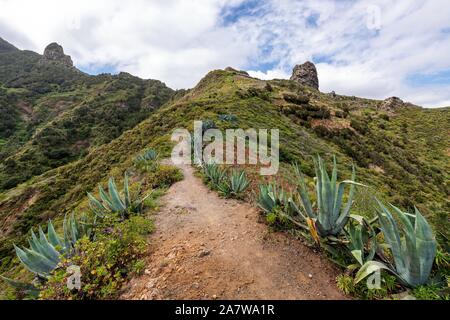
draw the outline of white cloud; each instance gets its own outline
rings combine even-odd
[[[450,100],[450,80],[442,85],[426,84],[412,86],[407,80],[412,75],[420,73],[431,74],[450,69],[450,3],[446,0],[389,0],[357,1],[269,0],[257,2],[258,10],[234,19],[233,23],[222,24],[222,12],[233,13],[233,8],[244,0],[136,0],[129,2],[114,0],[83,0],[73,1],[49,0],[0,0],[0,35],[21,48],[41,52],[48,43],[58,41],[72,57],[77,66],[86,67],[111,65],[144,78],[160,79],[175,88],[192,87],[210,70],[230,66],[241,69],[251,69],[250,75],[261,78],[289,78],[293,65],[316,58],[322,90],[373,98],[383,98],[394,95],[417,104],[432,106],[448,105]],[[379,8],[379,21],[376,13]]]

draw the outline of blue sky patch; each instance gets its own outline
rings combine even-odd
[[[318,21],[320,17],[320,14],[316,13],[314,13],[312,14],[306,18],[306,23],[307,27],[313,28],[317,28],[318,26]]]
[[[247,0],[237,6],[231,7],[226,7],[222,10],[221,15],[222,24],[225,26],[231,25],[239,21],[242,17],[253,16],[260,16],[264,11],[263,7],[264,1],[252,0]]]
[[[77,66],[78,69],[88,74],[93,75],[104,74],[102,73],[118,74],[120,70],[117,70],[117,66],[111,65],[99,65],[91,64],[93,65],[81,66]]]
[[[439,72],[427,74],[428,73],[419,73],[413,74],[407,77],[407,83],[412,86],[416,87],[431,86],[441,86],[450,85],[450,69],[439,71]]]

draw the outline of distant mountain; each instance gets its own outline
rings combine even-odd
[[[0,37],[0,52],[17,51],[19,50],[14,46],[5,40]]]
[[[28,51],[19,50],[2,39],[0,45],[0,111],[2,115],[0,119],[0,191],[11,188],[35,176],[84,156],[90,148],[106,143],[119,136],[124,131],[133,127],[170,99],[175,92],[159,81],[153,80],[143,80],[124,73],[115,76],[107,75],[91,76],[83,73],[74,67],[70,56],[66,55],[60,45],[53,43],[46,47],[43,55]]]

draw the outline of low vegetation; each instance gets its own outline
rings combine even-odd
[[[172,147],[170,136],[174,128],[192,128],[193,120],[210,119],[209,125],[223,131],[229,128],[278,128],[280,132],[280,149],[281,167],[279,175],[273,179],[260,179],[247,167],[245,177],[251,184],[243,191],[229,196],[252,200],[254,192],[259,206],[272,226],[307,236],[312,245],[321,247],[346,272],[338,280],[338,285],[355,297],[381,299],[407,289],[418,298],[448,298],[450,224],[449,219],[448,152],[449,108],[426,110],[411,106],[388,112],[378,109],[379,101],[321,93],[286,80],[263,81],[220,70],[210,72],[194,89],[177,93],[172,101],[166,96],[156,104],[158,93],[135,83],[125,75],[117,76],[106,75],[74,81],[69,78],[39,86],[38,78],[28,83],[24,80],[28,76],[24,70],[18,70],[19,76],[9,79],[10,72],[4,68],[14,68],[14,57],[8,57],[12,60],[1,69],[0,95],[14,104],[3,103],[1,111],[20,101],[33,105],[33,115],[39,119],[38,123],[23,121],[29,118],[21,111],[19,116],[10,113],[14,121],[2,124],[4,134],[0,134],[0,180],[2,184],[0,196],[0,219],[3,229],[0,244],[0,272],[10,278],[26,280],[29,273],[19,267],[13,244],[27,248],[27,238],[31,230],[47,224],[50,218],[56,226],[61,225],[63,217],[89,210],[88,191],[103,207],[101,196],[92,192],[100,184],[104,185],[111,176],[119,183],[128,172],[131,181],[141,181],[143,194],[137,186],[130,188],[130,197],[145,198],[151,189],[160,190],[183,178],[178,169],[151,160],[135,161],[153,148],[161,158],[169,156]],[[374,195],[396,217],[396,211],[387,204],[391,203],[403,212],[415,212],[414,205],[427,222],[437,240],[436,256],[426,284],[411,288],[396,276],[383,269],[381,290],[368,290],[364,280],[355,284],[355,275],[364,264],[371,261],[381,262],[400,275],[377,212],[381,210],[374,200]],[[334,153],[340,161],[336,165],[343,177],[351,177],[353,168],[344,164],[353,160],[358,182],[369,187],[346,183],[341,206],[321,204],[317,196],[318,182],[313,177],[326,177],[317,173],[310,156],[318,154],[330,158]],[[88,125],[82,128],[82,139],[74,142],[75,152],[69,157],[61,157],[69,145],[61,144],[61,150],[50,150],[47,144],[29,142],[36,128],[57,115],[56,126],[42,131],[42,141],[54,142],[69,133],[65,126],[74,126],[76,131],[81,120]],[[119,122],[128,121],[121,103],[141,108],[137,116],[116,130],[114,121],[105,125],[92,119],[103,115],[116,101],[118,107],[115,116]],[[222,168],[204,166],[205,181],[214,189],[225,188],[224,196],[230,192],[230,173]],[[77,111],[85,115],[72,124],[66,119],[59,123],[58,102],[68,98]],[[302,187],[291,163],[296,163],[304,181],[312,212],[306,212],[300,192]],[[114,212],[104,216],[117,218],[111,228],[115,229],[133,219],[147,218],[145,209],[142,215],[125,214],[125,220]],[[39,154],[47,148],[55,156],[61,156],[60,160],[51,164]],[[157,208],[154,191],[143,203],[152,208]],[[92,104],[79,105],[86,94],[92,97]],[[109,235],[96,232],[96,236],[106,244]],[[16,59],[33,61],[39,59],[32,55]],[[125,262],[127,271],[135,269],[132,263]],[[408,216],[414,226],[417,216],[413,214]],[[29,170],[31,163],[38,164],[39,168]],[[353,201],[349,201],[351,188],[354,187]],[[40,152],[25,152],[39,146]],[[328,228],[329,221],[339,228]],[[352,204],[347,215],[345,207]],[[14,154],[20,149],[20,159]],[[84,144],[86,136],[91,144]],[[58,88],[51,94],[50,88]],[[88,130],[94,124],[95,130]],[[334,192],[339,194],[337,185]]]
[[[405,213],[393,205],[388,209],[383,203],[376,199],[378,206],[375,210],[378,215],[371,219],[351,213],[354,200],[355,187],[367,188],[355,182],[356,175],[354,167],[351,180],[337,183],[338,172],[335,159],[331,179],[327,173],[325,164],[319,156],[314,162],[316,170],[315,184],[311,185],[316,195],[313,202],[308,195],[308,185],[296,165],[299,181],[296,190],[289,194],[275,184],[259,185],[258,205],[264,213],[269,223],[291,223],[289,227],[309,230],[309,236],[317,245],[325,250],[334,261],[345,267],[347,274],[338,277],[337,284],[344,292],[360,298],[373,299],[382,299],[406,289],[414,289],[413,293],[435,289],[431,295],[438,299],[450,298],[448,287],[448,275],[450,271],[448,261],[448,254],[438,253],[435,235],[427,221],[416,207],[414,214]],[[382,270],[388,271],[380,280],[380,287],[371,289],[361,282],[368,276]],[[351,185],[347,198],[347,204],[342,207],[346,183]],[[397,220],[401,222],[402,230],[398,225]],[[442,259],[437,259],[441,254]],[[396,220],[392,212],[396,214]]]
[[[126,173],[123,180],[123,191],[119,192],[114,178],[109,179],[107,192],[99,184],[99,199],[88,192],[89,211],[78,220],[72,215],[63,221],[62,236],[55,231],[53,222],[49,221],[46,235],[41,227],[37,236],[32,230],[29,242],[30,248],[15,247],[17,257],[24,267],[36,277],[31,282],[23,282],[4,277],[1,278],[14,288],[9,294],[13,298],[34,298],[55,300],[62,299],[115,299],[122,286],[129,277],[143,272],[143,257],[147,249],[147,237],[154,229],[152,220],[143,213],[156,209],[157,200],[163,193],[162,189],[152,189],[147,195],[143,195],[139,188],[133,192]],[[157,164],[153,167],[158,171],[144,177],[148,185],[162,185],[166,187],[180,179],[180,171],[176,168]],[[72,275],[72,266],[78,267],[83,279],[80,288],[68,289],[67,282]],[[163,177],[161,182],[155,183],[155,177]]]

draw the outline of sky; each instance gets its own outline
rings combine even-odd
[[[79,69],[92,74],[125,71],[143,78],[159,79],[174,89],[193,87],[209,71],[230,66],[247,71],[253,76],[262,79],[289,78],[295,65],[309,60],[315,63],[318,70],[321,91],[379,99],[396,96],[413,103],[428,107],[450,106],[450,0],[360,0],[176,0],[134,0],[130,1],[112,0],[0,0],[0,36],[20,48],[42,53],[46,45],[52,42],[60,43]]]

